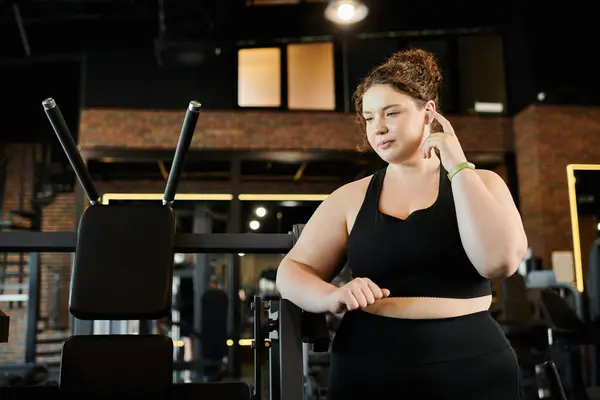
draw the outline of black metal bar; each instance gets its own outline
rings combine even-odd
[[[193,327],[194,332],[203,332],[203,310],[201,306],[204,294],[209,285],[210,280],[211,270],[209,259],[209,255],[205,253],[198,253],[195,256],[192,280],[194,288]],[[212,233],[212,220],[207,212],[207,206],[204,202],[196,205],[193,223],[193,233]],[[193,360],[202,360],[202,344],[200,336],[192,335]],[[203,372],[200,366],[196,366],[194,372],[195,378],[198,379],[202,378]]]
[[[60,356],[62,352],[62,349],[58,348],[60,349],[48,350],[46,350],[37,352],[37,356],[42,357]]]
[[[51,324],[55,328],[61,325],[61,303],[60,305],[61,297],[61,274],[55,271],[52,275],[53,276],[52,289],[52,294],[53,302],[50,317]]]
[[[24,268],[25,261],[24,259],[24,255],[21,251],[21,253],[19,253],[18,270],[18,283],[23,285],[25,273]],[[20,300],[17,304],[17,307],[20,308],[24,305],[23,304]],[[23,292],[22,288],[19,288],[17,293],[19,294],[23,294]]]
[[[551,361],[545,361],[542,365],[544,372],[549,383],[551,399],[554,400],[567,400],[567,398],[557,369],[555,364]]]
[[[241,266],[239,255],[232,252],[234,254],[228,254],[227,258],[228,312],[228,328],[229,336],[233,342],[233,345],[228,347],[228,367],[231,378],[238,379],[241,377],[241,362],[239,341],[241,337],[241,304],[238,295],[241,277],[240,270]]]
[[[71,313],[67,312],[70,330],[71,335],[79,334],[84,335],[93,333],[93,321],[85,321],[77,319]],[[75,223],[74,226],[78,227],[81,218],[86,208],[85,198],[85,194],[81,185],[75,185],[74,191],[75,199],[74,219]],[[82,151],[80,153],[88,166],[89,160]],[[75,251],[74,247],[71,252]]]
[[[254,339],[253,343],[254,359],[254,381],[253,400],[262,400],[262,358],[265,340],[265,336],[263,319],[265,318],[263,305],[263,301],[259,295],[254,295],[254,299],[252,303],[252,307],[254,320],[253,325],[253,335]]]
[[[67,338],[66,336],[64,337],[49,338],[43,339],[39,339],[37,340],[37,344],[62,344]]]
[[[40,232],[18,231],[12,232],[0,232],[0,247],[3,252],[31,252],[35,251],[44,252],[75,252],[76,236],[76,232]]]
[[[240,349],[238,345],[241,334],[241,304],[238,299],[238,294],[241,284],[241,272],[240,274],[241,262],[240,257],[236,254],[229,254],[228,259],[228,318],[228,329],[230,338],[233,340],[234,345],[229,347],[228,365],[230,374],[233,379],[237,379],[241,377],[241,364]],[[238,157],[234,157],[230,163],[230,189],[233,196],[229,209],[228,233],[233,234],[240,234],[242,225],[242,207],[239,198],[241,179],[241,161]]]
[[[282,299],[280,302],[278,315],[279,325],[279,347],[280,383],[279,381],[281,399],[290,400],[304,400],[303,365],[303,344],[301,334],[301,309],[290,302]]]
[[[287,253],[292,248],[292,237],[288,234],[267,234],[234,233],[230,234],[177,234],[175,238],[175,251],[181,253],[224,253],[271,254]]]
[[[100,201],[100,196],[94,185],[93,181],[73,138],[58,106],[54,99],[48,98],[42,102],[45,112],[72,167],[91,204],[95,204]]]
[[[288,63],[287,44],[279,44],[280,54],[280,80],[281,84],[280,89],[280,103],[279,110],[288,110],[289,105],[288,98],[289,89],[288,88]]]
[[[25,54],[27,57],[31,56],[31,46],[30,46],[27,33],[19,7],[16,3],[13,3],[12,6],[13,13],[18,27],[20,36],[21,42],[23,46]]]
[[[16,272],[9,272],[11,273],[7,273],[3,276],[7,279],[12,278],[18,278],[19,276],[20,275]],[[3,284],[0,284],[0,289],[1,289]],[[27,275],[29,274],[24,274],[25,277],[29,276]]]
[[[32,363],[36,362],[37,331],[37,325],[40,307],[39,303],[41,288],[41,281],[40,254],[36,252],[31,252],[29,255],[29,281],[27,310],[25,338],[25,363]]]
[[[189,150],[197,122],[201,105],[198,101],[191,101],[186,112],[179,139],[175,154],[170,171],[167,182],[164,195],[163,204],[172,204],[174,200],[177,188],[184,166],[186,156]]]
[[[226,233],[210,234],[178,233],[175,237],[175,252],[188,254],[197,253],[221,253],[274,254],[288,253],[292,246],[292,234],[282,234]],[[0,252],[39,252],[70,253],[75,252],[76,232],[40,232],[17,231],[13,232],[0,232]]]
[[[269,349],[269,394],[270,400],[282,400],[280,382],[280,349],[279,334],[278,330],[279,326],[279,322],[278,318],[280,300],[271,300],[269,309],[268,310],[268,317],[270,321],[276,321],[276,329],[272,330],[269,334],[271,345]]]
[[[1,257],[0,266],[0,285],[4,283],[8,277],[8,271],[7,273],[9,263],[8,260],[8,255],[7,253],[3,253]],[[4,289],[0,286],[0,295],[4,293]],[[2,203],[0,203],[0,212],[2,211],[1,209]],[[4,189],[0,187],[0,193]],[[4,201],[3,200],[0,196],[0,201]]]
[[[343,34],[341,39],[342,49],[342,65],[343,87],[343,95],[344,113],[351,113],[351,107],[350,100],[351,102],[350,81],[349,75],[348,56],[348,38],[346,34]]]
[[[513,197],[516,206],[520,209],[519,186],[519,182],[518,178],[517,167],[516,154],[513,152],[506,152],[504,159],[506,171],[506,177],[508,185]]]

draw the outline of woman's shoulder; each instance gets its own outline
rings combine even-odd
[[[372,178],[375,175],[373,174],[366,177],[352,181],[343,185],[334,191],[326,200],[327,202],[334,203],[334,206],[345,211],[346,216],[354,215],[361,206],[365,198],[366,193]]]
[[[352,181],[341,186],[334,192],[337,198],[347,198],[345,199],[353,198],[357,196],[363,198],[374,174],[372,174],[366,177]]]

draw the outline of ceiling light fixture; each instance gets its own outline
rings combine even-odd
[[[325,11],[325,17],[332,22],[343,25],[353,24],[364,20],[368,14],[368,9],[366,5],[360,1],[356,0],[331,0],[328,5]]]

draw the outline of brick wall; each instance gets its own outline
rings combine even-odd
[[[4,154],[9,156],[4,202],[2,205],[2,219],[8,218],[8,211],[19,209],[22,203],[24,208],[29,209],[30,205],[28,200],[31,192],[31,169],[28,168],[31,161],[31,152],[28,151],[29,146],[24,145],[20,146],[8,146],[4,148]],[[11,318],[11,322],[9,334],[11,341],[7,344],[0,345],[0,360],[7,361],[12,361],[16,359],[23,358],[24,333],[25,304],[20,308],[8,309],[9,303],[0,303],[0,305]],[[9,254],[6,260],[10,262],[14,262],[18,261],[18,256],[14,254]],[[18,266],[10,266],[6,270],[9,274],[18,272]],[[8,284],[14,284],[19,283],[17,278],[4,280]],[[3,294],[16,294],[17,290],[6,290]],[[21,193],[21,185],[23,189],[23,193]]]
[[[559,106],[531,106],[514,118],[515,148],[516,152],[522,213],[530,244],[534,252],[541,256],[545,265],[549,267],[552,251],[572,250],[572,240],[567,183],[566,166],[573,163],[586,164],[600,164],[600,108]],[[588,255],[588,249],[583,249],[584,258]]]
[[[352,151],[361,143],[362,138],[353,115],[334,113],[284,112],[202,111],[192,143],[192,148],[222,149],[266,149],[289,150],[318,149]],[[81,120],[79,147],[87,149],[98,147],[152,148],[172,148],[176,146],[184,116],[184,111],[160,111],[99,109],[84,110]],[[511,119],[502,118],[490,118],[471,116],[448,116],[459,136],[466,151],[481,152],[499,152],[512,149],[513,144]]]
[[[7,219],[9,211],[22,209],[31,210],[31,197],[33,172],[33,154],[31,145],[19,144],[6,146],[4,150],[9,160],[4,202],[2,206],[2,219]],[[61,300],[62,318],[61,325],[66,325],[68,321],[67,309],[68,295],[69,263],[70,255],[59,253],[43,253],[41,257],[42,272],[41,291],[41,304],[40,315],[44,316],[48,315],[50,309],[54,304],[54,299],[51,293],[55,285],[52,280],[52,272],[57,272],[61,277]],[[19,308],[8,309],[8,303],[0,303],[0,307],[11,316],[10,337],[10,343],[0,345],[0,362],[22,362],[24,358],[24,352],[26,303]],[[72,231],[74,227],[74,198],[72,194],[65,194],[57,197],[52,204],[44,208],[42,227],[44,231]],[[18,261],[20,257],[16,254],[8,254],[8,261]],[[7,272],[12,273],[18,272],[18,265],[12,265],[8,267]],[[10,278],[3,283],[11,284],[18,283],[18,278]],[[27,273],[28,254],[24,254],[25,273]],[[16,293],[16,290],[8,290],[5,294]]]

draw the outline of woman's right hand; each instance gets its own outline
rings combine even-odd
[[[339,313],[359,309],[363,309],[381,299],[389,296],[391,292],[387,289],[381,289],[368,278],[356,278],[331,293],[328,297],[328,310],[333,313]]]

